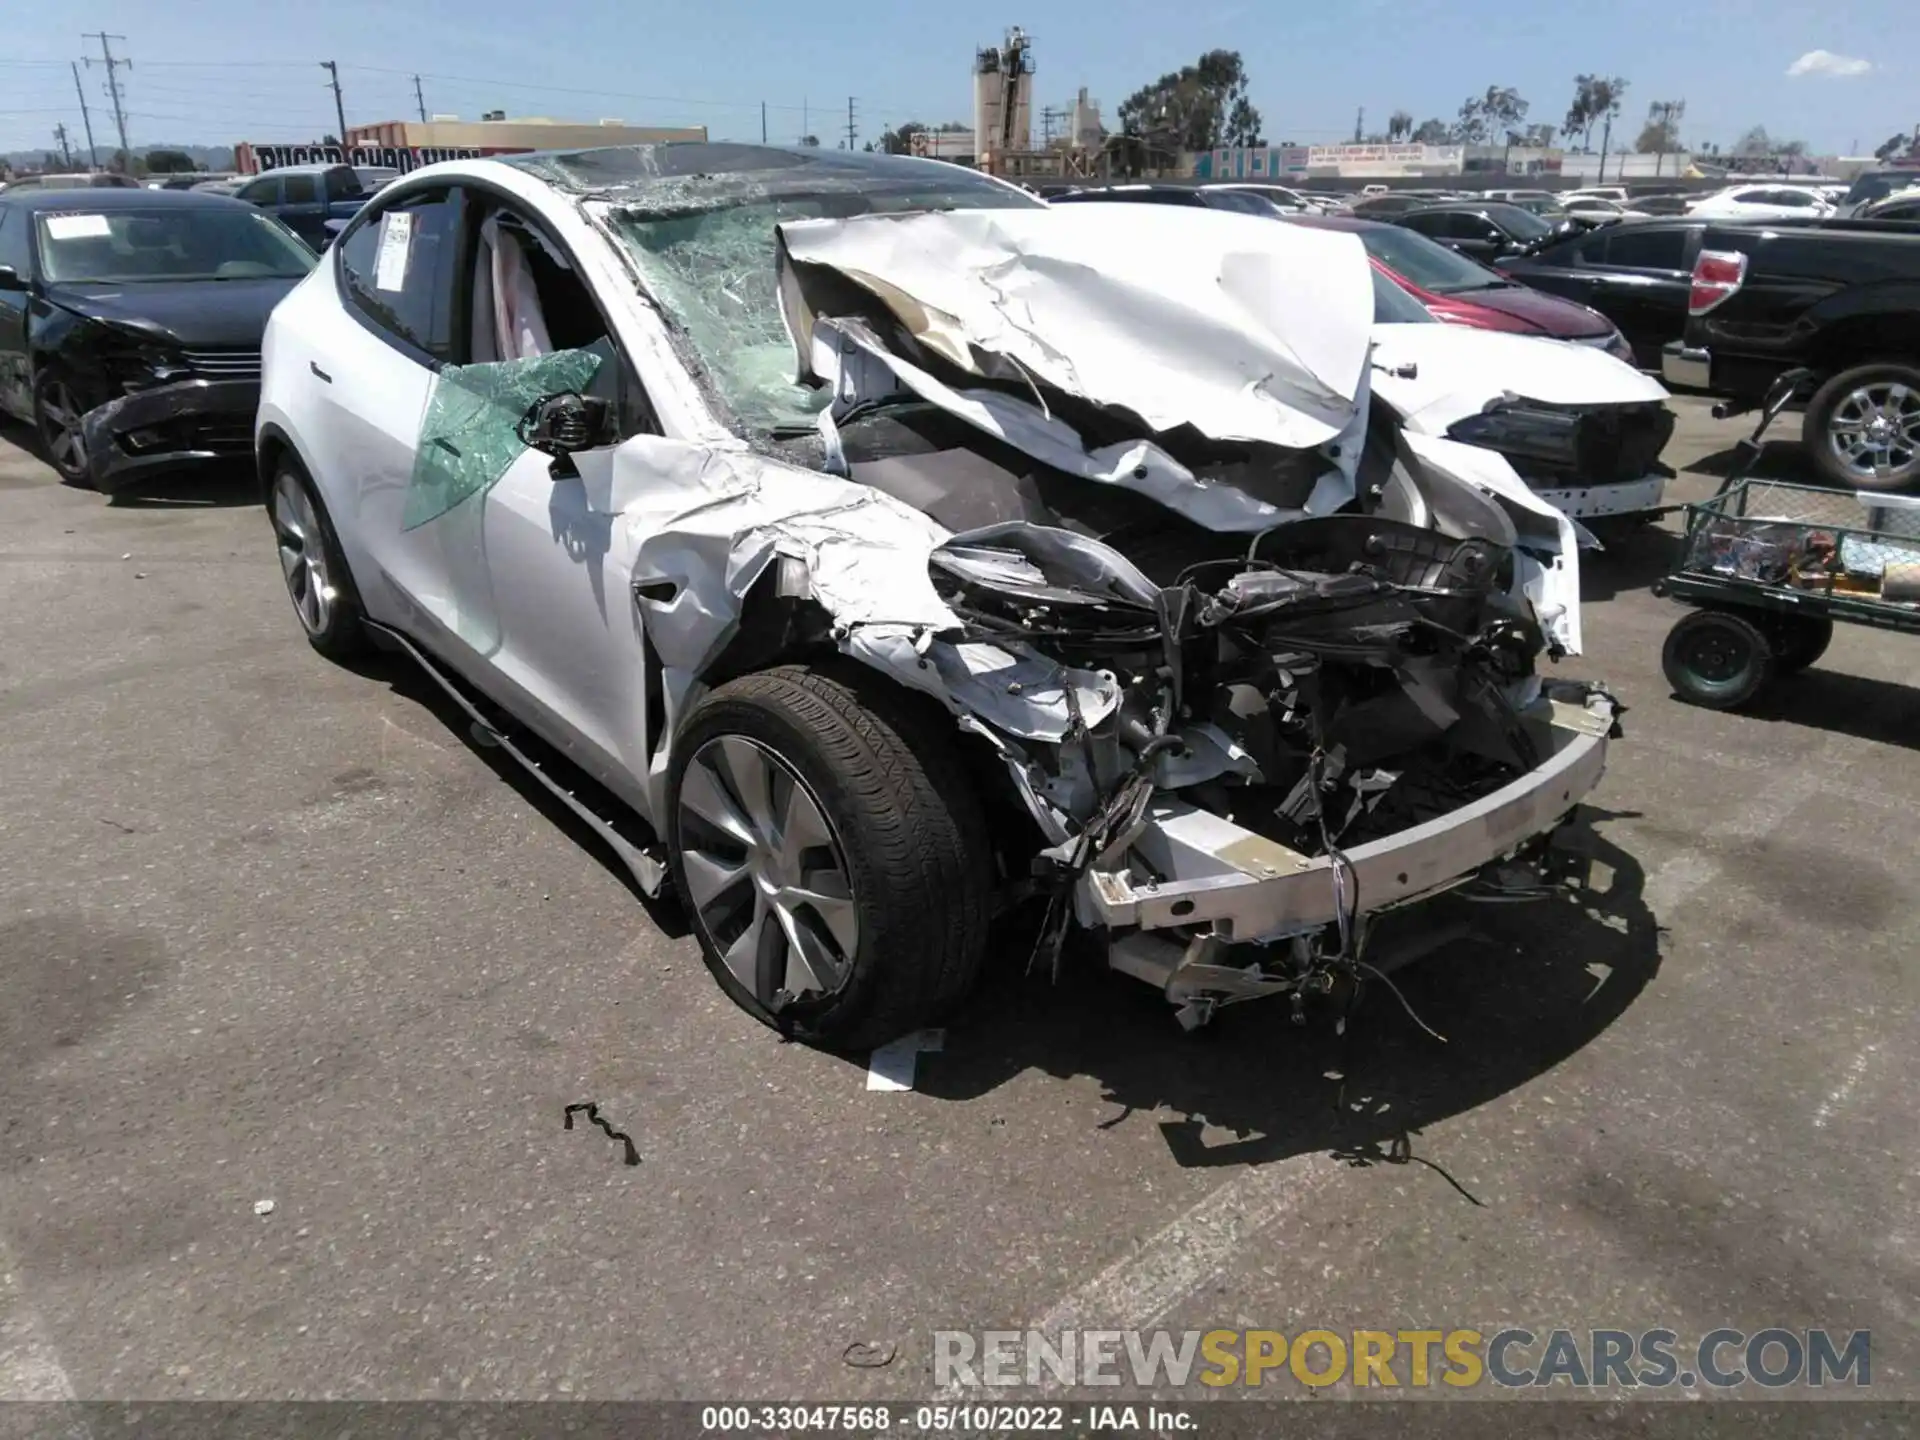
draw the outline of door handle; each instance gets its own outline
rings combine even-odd
[[[310,361],[310,370],[313,376],[325,383],[332,384],[331,376],[324,371],[314,362]]]

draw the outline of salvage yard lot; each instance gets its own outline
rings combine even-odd
[[[1658,652],[1677,610],[1646,593],[1666,554],[1658,532],[1588,562],[1583,673],[1607,679],[1630,708],[1595,817],[1610,888],[1593,909],[1563,903],[1477,912],[1478,935],[1395,977],[1436,1042],[1377,987],[1344,1041],[1323,1015],[1294,1030],[1280,1002],[1228,1010],[1210,1032],[1183,1038],[1162,1000],[1123,978],[1024,979],[1019,955],[920,1067],[913,1092],[868,1091],[865,1066],[779,1042],[723,998],[668,914],[652,918],[608,858],[485,751],[405,667],[338,670],[308,650],[284,596],[266,521],[243,477],[195,477],[185,502],[120,503],[61,487],[10,427],[0,447],[0,1397],[931,1398],[931,1332],[1018,1326],[1356,1328],[1872,1329],[1874,1392],[1920,1397],[1913,1338],[1920,1287],[1920,1055],[1912,1041],[1920,910],[1920,643],[1843,627],[1825,661],[1756,715],[1718,716],[1669,699]],[[1680,399],[1676,499],[1706,494],[1742,426]],[[639,1148],[637,1168],[597,1129],[562,1129],[564,1107],[589,1100]],[[853,1344],[893,1351],[890,1365],[850,1367]]]

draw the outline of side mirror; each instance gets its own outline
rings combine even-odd
[[[536,399],[518,422],[515,433],[530,448],[554,457],[551,473],[555,479],[570,478],[578,473],[570,458],[573,453],[596,448],[606,443],[610,408],[607,401],[569,391]]]
[[[24,291],[28,289],[28,282],[14,267],[0,264],[0,292],[9,291]]]

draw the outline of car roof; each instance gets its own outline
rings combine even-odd
[[[92,212],[145,209],[226,207],[239,203],[220,196],[189,190],[160,190],[141,188],[104,187],[95,188],[47,190],[35,189],[16,194],[0,192],[0,203],[25,210],[50,211],[78,210]]]
[[[355,167],[344,161],[336,162],[303,163],[294,165],[276,166],[253,175],[240,176],[246,180],[288,174],[322,174],[336,169],[373,168],[371,167]]]

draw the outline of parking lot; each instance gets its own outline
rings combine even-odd
[[[1844,626],[1824,661],[1753,714],[1720,715],[1673,702],[1659,673],[1660,643],[1677,612],[1646,590],[1668,557],[1660,530],[1587,562],[1584,673],[1606,678],[1630,708],[1595,815],[1603,891],[1592,902],[1482,908],[1472,935],[1395,977],[1432,1038],[1378,986],[1344,1037],[1325,1018],[1295,1030],[1283,1005],[1241,1007],[1187,1037],[1157,995],[1120,977],[1027,978],[1018,953],[903,1090],[869,1090],[867,1066],[782,1042],[725,1001],[670,913],[649,913],[616,866],[397,662],[351,673],[312,654],[286,601],[266,522],[245,476],[210,475],[118,505],[61,485],[10,426],[0,447],[0,1397],[928,1398],[934,1330],[1014,1327],[1369,1328],[1871,1329],[1873,1393],[1920,1399],[1912,1336],[1920,1313],[1920,1054],[1912,1040],[1920,909],[1920,644]],[[1741,428],[1682,398],[1675,499],[1706,494]],[[592,1100],[641,1158],[593,1128],[562,1128],[564,1107]]]

